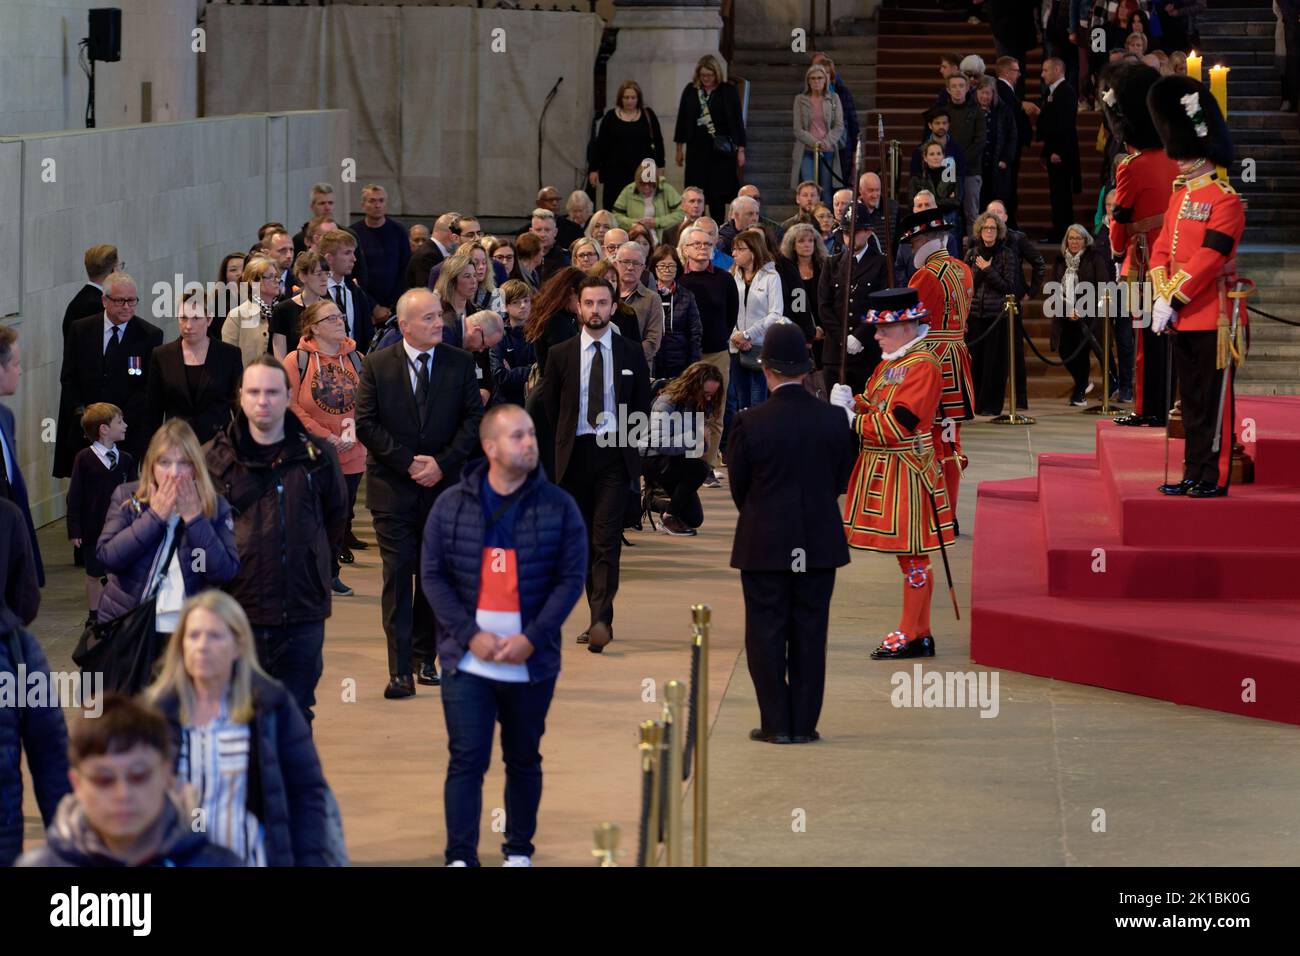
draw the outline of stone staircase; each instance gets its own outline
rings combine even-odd
[[[1300,128],[1296,115],[1279,112],[1280,90],[1274,54],[1275,19],[1270,0],[1229,0],[1221,5],[1213,0],[1210,7],[1199,18],[1204,74],[1208,80],[1208,67],[1217,64],[1228,66],[1228,122],[1236,145],[1237,165],[1230,173],[1231,182],[1248,203],[1246,243],[1300,244]],[[1254,182],[1242,181],[1243,160],[1254,160]]]
[[[1236,393],[1247,395],[1300,395],[1300,328],[1250,314],[1250,345],[1248,357],[1239,374]],[[1239,274],[1256,282],[1256,293],[1247,300],[1249,305],[1294,322],[1300,322],[1300,248],[1260,246],[1244,244],[1238,249],[1237,262]]]
[[[792,101],[802,88],[804,73],[810,63],[810,54],[791,52],[789,45],[746,45],[743,36],[738,36],[736,49],[728,74],[742,76],[749,83],[746,164],[741,181],[758,186],[763,198],[763,214],[778,222],[792,215],[795,209],[790,183],[792,146]],[[875,29],[872,23],[865,32],[818,39],[809,48],[824,51],[835,61],[837,71],[853,95],[861,123],[865,123],[865,111],[874,108],[876,57]],[[838,161],[834,167],[838,176]]]

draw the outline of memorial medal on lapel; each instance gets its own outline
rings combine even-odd
[[[896,385],[901,383],[905,379],[906,370],[905,366],[887,368],[884,372],[884,380],[888,383]]]
[[[1179,219],[1194,221],[1208,221],[1213,207],[1211,203],[1186,201],[1183,205],[1182,214]]]
[[[128,375],[138,376],[143,374],[142,361],[141,356],[131,355],[127,357],[128,366],[127,371]]]

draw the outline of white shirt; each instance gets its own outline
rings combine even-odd
[[[103,293],[103,286],[90,280],[87,280],[87,284],[93,287]]]
[[[95,441],[90,446],[92,450],[107,469],[114,467],[110,462],[109,457],[109,453],[110,449],[99,441]],[[121,457],[121,452],[114,447],[112,450],[116,452],[117,459],[120,463]]]
[[[344,316],[347,336],[355,339],[354,330],[354,301],[344,280],[331,279],[327,292],[329,299],[338,304],[338,290],[342,290],[342,300],[344,304],[342,308]]]
[[[115,327],[120,330],[117,334],[118,340],[120,344],[125,334],[127,323],[122,323],[119,327],[114,325],[105,312],[104,319],[104,324],[102,348],[102,353],[106,352],[113,335],[113,330]]]
[[[611,325],[607,325],[602,338],[594,339],[586,327],[580,332],[580,369],[577,435],[606,434],[617,428],[617,413],[614,384],[616,375],[620,373],[615,364],[612,347]],[[588,385],[597,342],[602,351],[604,379],[604,411],[611,414],[601,429],[593,429],[587,420],[588,404]]]
[[[1066,79],[1063,75],[1054,83],[1048,87],[1048,95],[1047,100],[1050,101],[1057,87]]]
[[[5,471],[11,484],[15,481],[15,468],[13,459],[12,450],[9,446],[7,441],[4,437],[2,428],[0,431],[0,451],[3,455]]]
[[[423,352],[416,349],[403,337],[402,346],[408,359],[408,373],[413,395],[418,391],[418,378],[417,374],[420,370],[419,356],[426,353],[429,357],[428,365],[430,380],[431,380],[436,348]]]
[[[168,633],[174,631],[179,623],[180,611],[185,600],[185,586],[180,564],[180,547],[178,546],[169,563],[164,576],[156,592],[156,614],[155,627],[159,632]],[[168,529],[160,550],[161,555],[171,546],[179,521],[179,515],[172,515],[168,522]]]

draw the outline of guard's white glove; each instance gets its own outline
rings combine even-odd
[[[1152,313],[1152,331],[1156,334],[1160,334],[1167,328],[1175,328],[1178,316],[1167,299],[1156,299]]]
[[[830,398],[830,403],[841,408],[845,411],[850,425],[852,425],[856,414],[854,397],[851,387],[845,384],[837,384],[832,387]]]
[[[855,337],[850,335],[847,340],[847,351],[849,355],[859,355],[864,349],[863,344]]]

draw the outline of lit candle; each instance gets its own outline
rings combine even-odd
[[[1200,81],[1202,78],[1202,56],[1194,50],[1187,56],[1187,75],[1191,78]]]
[[[1227,79],[1230,68],[1220,65],[1215,65],[1210,70],[1210,91],[1219,105],[1226,120],[1228,113],[1227,90]]]

